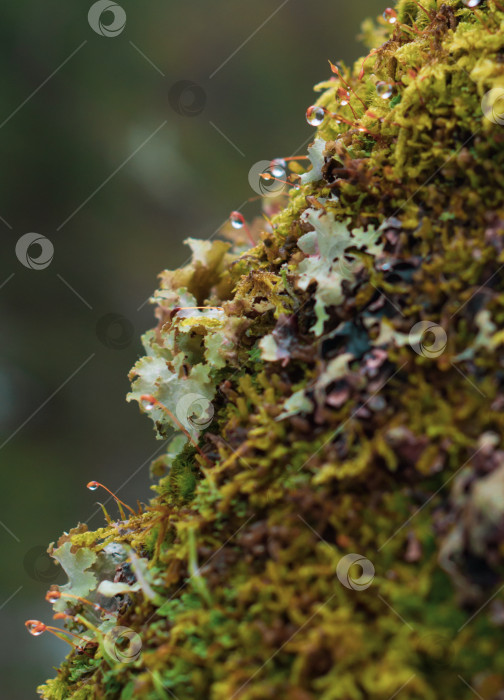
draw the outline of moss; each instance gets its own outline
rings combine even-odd
[[[481,104],[491,89],[504,88],[504,6],[489,0],[473,11],[457,0],[444,2],[399,0],[395,24],[365,22],[364,35],[371,52],[351,69],[333,67],[333,76],[316,87],[325,115],[310,149],[311,171],[292,165],[301,176],[299,187],[265,207],[268,217],[253,226],[262,240],[244,253],[242,243],[190,241],[193,262],[181,270],[163,273],[155,296],[157,327],[144,336],[145,355],[132,370],[132,399],[152,418],[158,439],[182,430],[153,467],[158,492],[144,512],[91,534],[82,525],[57,543],[72,542],[71,578],[87,588],[90,602],[102,601],[112,578],[121,591],[112,597],[118,615],[95,614],[90,628],[71,600],[66,603],[68,629],[90,638],[87,647],[71,653],[54,679],[38,690],[46,700],[97,698],[259,699],[278,698],[341,700],[452,697],[498,699],[504,686],[502,618],[504,491],[503,409],[504,405],[502,265],[504,261],[504,130],[483,114]],[[139,636],[126,659],[110,631],[115,625]],[[350,564],[354,552],[369,577],[364,581]],[[90,550],[85,571],[76,571],[79,550]],[[351,85],[350,106],[341,102]]]

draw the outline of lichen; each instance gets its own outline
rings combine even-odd
[[[397,1],[395,22],[364,23],[364,36],[371,53],[350,68],[332,66],[332,76],[317,86],[325,115],[309,148],[310,164],[272,218],[265,217],[258,245],[242,254],[229,243],[189,241],[193,261],[180,271],[164,272],[154,298],[158,326],[143,337],[146,354],[132,369],[132,399],[152,418],[158,439],[178,433],[153,465],[157,494],[143,512],[92,533],[83,525],[63,537],[53,555],[68,566],[70,592],[77,585],[93,603],[115,600],[115,616],[94,611],[93,627],[86,626],[82,603],[60,598],[68,629],[89,638],[89,646],[72,651],[54,678],[38,690],[46,700],[165,698],[214,700],[280,698],[329,700],[474,698],[501,699],[504,686],[502,578],[504,574],[503,323],[504,205],[504,132],[500,122],[483,114],[490,90],[504,89],[504,7],[494,0],[469,8],[459,0]],[[125,627],[140,638],[141,648],[126,658],[109,626]],[[112,571],[107,550],[111,544],[124,553]],[[350,562],[359,561],[364,575],[356,577]]]

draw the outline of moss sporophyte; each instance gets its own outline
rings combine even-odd
[[[504,5],[494,0],[400,0],[374,22],[365,20],[362,31],[368,52],[351,67],[331,63],[306,118],[316,129],[305,158],[273,158],[260,179],[275,185],[263,201],[264,217],[246,224],[243,214],[234,211],[220,241],[187,240],[193,261],[179,270],[162,272],[153,300],[158,325],[143,336],[145,354],[131,370],[131,400],[152,420],[157,439],[167,441],[163,454],[152,463],[155,498],[135,511],[117,498],[120,521],[109,516],[97,532],[79,524],[48,550],[68,575],[68,584],[52,587],[47,597],[64,629],[29,620],[32,635],[48,631],[69,640],[73,648],[56,675],[38,690],[48,700],[107,698],[250,700],[287,697],[299,700],[501,698],[504,686],[504,450],[502,444],[504,397],[504,109]]]

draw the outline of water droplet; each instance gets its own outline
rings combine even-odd
[[[241,213],[237,211],[233,211],[230,216],[230,220],[232,227],[236,229],[240,229],[244,227],[245,223],[245,219]]]
[[[383,14],[383,19],[390,24],[395,24],[397,21],[397,17],[398,19],[397,13],[394,9],[390,8],[386,8]]]
[[[386,407],[386,402],[383,396],[372,396],[368,404],[370,409],[376,412],[383,411]]]
[[[338,94],[341,99],[341,103],[339,103],[343,106],[345,106],[349,103],[350,99],[350,93],[347,91],[341,90],[343,91],[338,91]]]
[[[38,636],[42,634],[46,629],[46,625],[40,621],[34,620],[27,620],[25,625],[30,634],[34,636]]]
[[[102,609],[100,605],[98,604],[94,604],[93,607],[93,609],[97,612],[101,611]]]
[[[393,85],[384,81],[379,81],[376,85],[376,91],[379,97],[383,99],[388,99],[392,96],[393,92]]]
[[[318,126],[322,124],[325,118],[326,111],[323,107],[311,105],[307,110],[306,115],[306,119],[308,123],[312,126]]]
[[[273,177],[278,178],[284,178],[286,173],[286,161],[282,159],[278,158],[271,161],[270,167]]]
[[[274,178],[274,176],[272,174],[268,173],[261,173],[260,177],[265,180],[267,181],[275,179]]]
[[[155,406],[156,402],[153,396],[145,394],[140,397],[142,407],[147,411],[151,411]],[[176,307],[173,311],[175,315],[180,311],[180,307]]]
[[[466,7],[471,8],[477,7],[481,2],[481,0],[462,0],[463,3]]]
[[[58,591],[49,591],[46,596],[46,600],[51,604],[53,604],[57,602],[60,598],[62,594]]]
[[[87,485],[87,487],[88,489],[93,491],[97,489],[99,486],[98,482],[94,481],[90,481]]]

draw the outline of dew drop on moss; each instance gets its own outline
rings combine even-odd
[[[350,99],[350,94],[348,91],[344,91],[341,96],[342,96],[341,103],[342,106],[346,106],[349,103]]]
[[[391,8],[386,8],[383,14],[383,17],[387,23],[391,24],[395,24],[397,21],[397,12]]]
[[[278,158],[271,161],[270,167],[272,176],[276,178],[281,178],[285,177],[286,171],[286,161],[282,159]]]
[[[42,622],[35,620],[28,620],[25,625],[30,634],[34,636],[39,636],[45,631],[46,627]]]
[[[307,110],[306,115],[306,119],[309,124],[316,127],[322,124],[325,118],[326,113],[324,108],[319,106],[310,106]]]
[[[376,91],[379,97],[383,99],[388,99],[392,96],[393,92],[393,87],[391,84],[384,81],[379,81],[376,85]]]
[[[234,211],[230,213],[230,220],[232,227],[236,229],[240,229],[244,227],[245,221],[243,216],[240,212]]]

